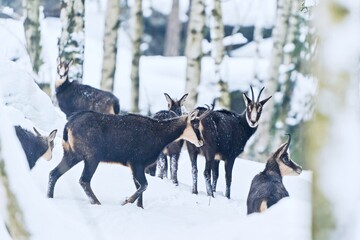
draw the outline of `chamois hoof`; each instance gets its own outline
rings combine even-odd
[[[123,206],[129,203],[128,199],[126,199],[120,204]]]
[[[94,201],[89,202],[93,205],[101,205],[101,203],[97,200],[95,201]]]
[[[198,192],[198,191],[193,189],[192,192],[192,194],[196,194],[197,196]]]
[[[143,204],[141,203],[137,203],[137,207],[144,209]]]

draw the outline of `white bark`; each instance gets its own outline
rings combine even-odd
[[[164,56],[178,56],[179,54],[180,47],[180,43],[181,23],[179,17],[179,0],[173,0],[171,13],[168,17],[168,21],[167,26],[165,41],[164,54]]]
[[[85,41],[84,28],[85,0],[62,0],[61,7],[60,17],[62,24],[62,30],[61,35],[59,41],[59,55],[67,61],[73,60],[74,61],[69,71],[69,76],[70,80],[77,80],[82,82],[83,73],[84,51]]]
[[[33,69],[35,73],[38,73],[42,63],[41,56],[41,49],[42,49],[40,44],[41,40],[40,26],[39,19],[39,14],[40,0],[23,0],[24,14],[25,18],[24,23],[24,27],[27,49]]]
[[[291,8],[291,0],[278,0],[277,13],[277,17],[273,32],[273,47],[271,61],[272,65],[270,69],[270,78],[267,83],[264,91],[263,96],[268,96],[273,95],[277,91],[279,76],[279,68],[282,62],[283,53],[283,49],[284,45],[285,45],[288,27],[288,20],[290,16]],[[275,103],[276,97],[268,101],[264,107],[260,120],[258,128],[251,140],[250,144],[245,145],[248,150],[244,151],[250,155],[252,159],[263,159],[262,155],[268,150],[268,143],[270,142],[271,132],[271,124],[272,116],[275,111]]]
[[[136,113],[139,112],[139,69],[140,57],[141,53],[140,50],[141,40],[143,29],[142,22],[142,0],[135,0],[131,10],[131,20],[130,24],[131,30],[132,52],[132,56],[131,79],[131,84],[132,88],[131,91],[132,95],[131,96],[131,111]]]
[[[203,0],[192,0],[190,8],[190,17],[187,35],[186,47],[185,52],[187,60],[186,73],[186,84],[185,88],[187,93],[189,93],[186,103],[188,109],[193,109],[197,101],[198,94],[197,89],[200,83],[201,73],[201,61],[203,54],[202,49],[202,45],[203,36],[205,25],[205,4]]]
[[[102,73],[102,77],[100,85],[102,89],[112,92],[113,91],[116,66],[117,46],[118,33],[120,12],[120,0],[108,0],[107,5],[105,28],[103,48],[104,52],[103,60]]]
[[[213,0],[213,7],[211,11],[210,32],[212,44],[212,50],[211,55],[214,60],[214,71],[215,81],[217,82],[220,93],[218,102],[220,107],[226,108],[230,109],[230,97],[228,87],[228,83],[224,81],[221,75],[221,66],[224,56],[224,47],[223,43],[224,33],[224,27],[222,19],[222,15],[221,2],[220,0]]]

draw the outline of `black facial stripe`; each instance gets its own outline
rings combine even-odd
[[[194,131],[196,135],[198,141],[202,140],[201,134],[199,130],[200,129],[194,128],[192,125],[192,128]]]

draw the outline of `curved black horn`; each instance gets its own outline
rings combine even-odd
[[[257,102],[259,102],[261,94],[265,87],[264,87],[260,90],[257,100]]]
[[[251,91],[252,95],[252,100],[254,103],[254,94],[252,86],[250,86]]]
[[[288,142],[287,140],[285,151],[287,151],[290,145],[291,141],[291,134],[287,133],[288,134],[284,134],[288,136]]]
[[[211,104],[212,107],[210,109],[210,106],[206,104],[205,104],[207,108],[207,109],[199,118],[199,120],[202,120],[203,119],[212,112],[214,108],[214,104]]]

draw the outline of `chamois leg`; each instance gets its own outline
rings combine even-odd
[[[79,160],[75,158],[72,154],[66,151],[65,150],[64,155],[60,163],[51,171],[49,175],[49,179],[47,195],[48,198],[53,198],[54,192],[54,188],[57,181],[61,176],[78,163],[80,162]]]
[[[95,160],[86,161],[85,159],[84,164],[84,168],[81,176],[79,182],[82,187],[84,191],[88,197],[91,203],[92,204],[96,204],[100,205],[101,204],[97,198],[92,190],[90,183],[94,173],[95,173],[96,170],[99,163]]]
[[[178,177],[177,179],[178,164],[179,154],[175,154],[170,157],[170,168],[171,178],[173,182],[177,187],[178,185]]]
[[[142,195],[142,194],[146,189],[148,185],[145,175],[143,166],[132,166],[131,169],[132,169],[134,181],[137,188],[137,191],[131,196],[125,200],[122,204],[123,205],[127,204],[128,203],[132,203],[136,200],[138,199],[137,204],[137,206],[143,208]]]
[[[187,144],[188,149],[191,162],[192,166],[192,174],[193,184],[192,193],[194,194],[198,194],[197,185],[198,176],[197,161],[197,152],[196,152],[189,147],[190,144]]]
[[[142,192],[137,200],[137,206],[143,208],[143,197]],[[133,180],[137,190],[138,188],[139,190],[140,185],[137,180],[133,177]]]
[[[167,178],[168,165],[167,162],[167,156],[162,153],[160,153],[160,154],[157,161],[158,174],[158,178],[159,176],[162,180],[165,176]]]
[[[216,160],[214,162],[213,160],[212,171],[212,179],[213,177],[212,190],[214,192],[216,192],[217,180],[218,180],[219,172],[219,165],[220,161]]]
[[[225,196],[229,199],[230,199],[230,192],[232,177],[232,172],[235,159],[225,160],[225,169],[226,185],[226,192]]]
[[[208,158],[206,158],[206,162],[205,167],[204,174],[206,185],[207,195],[210,196],[214,197],[214,195],[212,190],[211,181],[211,170],[213,163],[214,160],[208,160]]]

